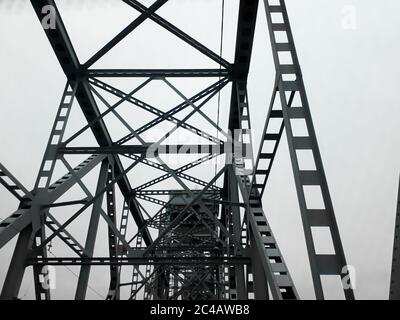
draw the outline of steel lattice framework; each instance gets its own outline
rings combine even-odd
[[[297,299],[298,294],[268,221],[261,202],[278,148],[285,132],[288,144],[316,299],[325,299],[321,276],[337,276],[338,281],[348,279],[347,265],[330,196],[287,12],[285,0],[240,0],[234,63],[227,61],[156,13],[168,0],[157,0],[149,8],[135,0],[122,0],[141,14],[84,64],[79,61],[55,2],[51,0],[30,0],[39,20],[43,19],[42,7],[50,5],[56,8],[56,27],[44,30],[67,78],[66,85],[34,189],[29,191],[4,167],[0,165],[0,181],[20,202],[18,209],[0,224],[0,248],[18,235],[17,242],[1,294],[2,299],[17,299],[26,267],[33,266],[36,299],[50,299],[50,289],[43,285],[49,266],[80,266],[75,299],[85,299],[92,266],[109,266],[109,288],[107,299],[120,299],[120,288],[129,286],[129,299]],[[217,69],[92,69],[94,64],[148,18],[221,66]],[[250,111],[247,94],[247,85],[258,7],[265,9],[276,74],[271,100],[259,149],[253,160]],[[162,81],[182,98],[183,102],[166,112],[135,97],[136,93],[153,81]],[[206,115],[201,109],[228,84],[232,85],[228,130],[236,133],[231,140],[215,120]],[[187,98],[168,79],[177,78],[215,78],[214,84]],[[119,115],[117,107],[126,102],[156,117],[136,130],[134,122]],[[208,182],[192,175],[189,170],[205,163],[211,164],[218,155],[230,159]],[[208,141],[206,145],[173,145],[166,139],[178,129],[185,130]],[[71,137],[64,137],[72,106],[79,106],[88,123]],[[312,232],[321,228],[328,229],[334,250],[330,255],[317,252]],[[87,209],[91,214],[84,245],[69,230],[69,226]],[[173,169],[161,156],[183,150],[198,155],[198,159]],[[115,115],[130,133],[116,141],[112,139],[104,119],[109,114]],[[139,164],[161,174],[136,187],[132,187],[132,179],[129,175]],[[144,133],[164,122],[171,122],[175,127],[157,142],[144,140]],[[143,78],[142,84],[127,93],[108,83],[108,78]],[[187,122],[195,114],[199,114],[220,131],[222,139]],[[92,132],[97,142],[95,147],[71,146],[77,137],[87,131]],[[49,245],[57,238],[72,253],[68,256],[48,256]],[[312,208],[307,201],[309,188],[316,189],[323,200],[323,208]],[[94,169],[99,170],[96,191],[91,192],[83,179]],[[94,247],[100,237],[106,237],[108,254],[101,257],[95,256]],[[83,199],[65,201],[61,200],[77,185],[86,194]],[[312,155],[314,169],[302,169],[299,160],[301,152]],[[62,222],[54,212],[57,208],[80,208]],[[66,156],[78,154],[88,157],[77,166],[71,166]],[[66,167],[66,175],[54,180],[53,174],[57,163]],[[308,132],[300,136],[293,129],[293,122],[303,122]],[[157,189],[159,183],[168,179],[175,181],[175,188]],[[106,221],[108,228],[107,235],[97,233],[100,219]],[[142,202],[150,202],[160,208],[154,212],[146,212]],[[345,299],[354,299],[353,289],[349,286],[343,288]],[[132,281],[122,282],[121,274],[128,267]],[[118,99],[116,103],[107,102],[105,93]],[[98,99],[107,106],[106,111],[100,112]],[[136,232],[132,237],[127,234],[131,224]],[[183,110],[189,111],[184,118],[177,116]],[[195,190],[188,183],[198,185]],[[124,208],[118,213],[118,204]],[[248,169],[249,162],[255,166]]]

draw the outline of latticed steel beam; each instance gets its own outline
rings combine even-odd
[[[284,0],[273,2],[269,0],[263,0],[266,13],[271,45],[278,81],[278,88],[282,115],[287,137],[301,215],[316,297],[318,299],[324,299],[324,291],[321,277],[329,275],[341,277],[343,290],[346,299],[354,299],[354,294],[351,283],[345,286],[342,282],[350,277],[348,268],[337,224],[316,136],[298,57],[286,7]],[[321,252],[316,249],[313,231],[328,230],[330,241],[334,248],[333,252]],[[302,170],[298,155],[298,151],[311,152],[315,166],[314,170]],[[316,190],[323,200],[323,206],[316,208],[310,206],[307,202],[310,196],[308,192],[309,188]],[[292,120],[304,121],[307,133],[299,135],[295,133],[292,127]],[[277,32],[285,32],[286,40],[282,41],[277,37]],[[298,105],[292,106],[293,93],[298,96]],[[273,19],[274,14],[280,16],[280,23]],[[280,139],[275,139],[277,144]]]
[[[129,145],[127,146],[115,145],[108,147],[60,147],[57,151],[61,154],[136,154],[147,155],[148,158],[152,158],[157,157],[158,154],[198,154],[215,154],[219,155],[224,153],[224,145],[218,145],[194,144],[190,145],[175,145],[167,144],[154,147],[155,143],[149,143],[146,145]]]
[[[225,78],[230,78],[230,70],[220,69],[90,69],[88,72],[89,77],[98,78],[134,78],[139,77],[150,78],[187,78],[191,77],[200,78],[204,77],[208,78],[212,77]]]
[[[102,265],[106,266],[113,265],[121,266],[126,265],[191,265],[217,265],[246,264],[250,263],[250,258],[245,256],[240,257],[175,257],[171,258],[161,257],[135,257],[119,258],[101,257],[85,258],[65,257],[38,259],[30,259],[27,261],[28,265],[36,265],[40,266],[49,265],[66,265],[64,266],[73,265],[82,265],[80,266],[89,265]]]

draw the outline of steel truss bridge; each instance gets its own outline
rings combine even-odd
[[[20,298],[21,283],[27,268],[32,268],[36,300],[51,299],[51,290],[45,284],[51,266],[78,266],[75,299],[85,299],[90,285],[90,272],[95,265],[108,268],[109,289],[105,298],[111,300],[122,299],[121,290],[129,291],[123,298],[165,300],[182,299],[300,299],[299,295],[262,205],[262,201],[279,144],[288,143],[314,291],[316,299],[324,299],[323,276],[333,276],[349,285],[343,287],[343,298],[354,299],[345,257],[318,145],[299,62],[284,0],[240,0],[234,61],[229,62],[156,13],[168,0],[158,0],[148,7],[135,0],[123,0],[138,16],[85,63],[79,61],[55,2],[51,0],[30,0],[40,22],[44,19],[43,8],[48,5],[55,9],[55,28],[43,28],[67,79],[65,87],[36,182],[33,190],[27,190],[4,166],[0,165],[0,181],[20,202],[19,208],[0,224],[0,249],[16,236],[17,240],[1,293],[2,300]],[[94,64],[148,19],[152,21],[219,65],[217,69],[93,69]],[[267,22],[276,75],[260,144],[253,154],[251,108],[248,102],[247,85],[258,9],[265,11]],[[153,81],[162,81],[182,98],[182,102],[165,111],[134,96]],[[231,88],[228,128],[221,128],[215,116],[208,116],[202,108],[228,84]],[[214,83],[188,98],[169,79],[178,78],[214,78]],[[153,120],[138,128],[133,119],[126,119],[118,113],[118,107],[124,103],[154,116]],[[177,130],[182,130],[199,137],[209,144],[174,145],[167,139]],[[70,137],[65,135],[72,107],[80,108],[87,124]],[[213,170],[215,157],[223,157],[227,160],[208,181],[191,173],[191,169],[206,164]],[[335,252],[328,254],[318,252],[312,231],[327,230]],[[91,213],[84,244],[70,231],[70,227],[85,212]],[[104,118],[110,113],[130,132],[117,140],[113,139]],[[197,155],[197,159],[174,169],[162,156],[176,153]],[[142,83],[128,93],[108,83],[110,78],[143,79]],[[144,134],[166,122],[173,123],[173,128],[157,141],[144,141]],[[207,131],[188,123],[191,116],[201,114],[219,133]],[[140,166],[155,173],[143,184],[133,187],[136,170]],[[97,146],[72,145],[78,137],[90,131],[96,140]],[[316,209],[308,203],[308,190],[316,189],[324,205]],[[91,191],[84,178],[93,171],[97,171],[95,191]],[[311,156],[314,169],[303,169],[300,159],[302,153]],[[95,246],[102,238],[108,254],[95,256]],[[63,247],[64,257],[50,250],[53,241],[58,241]],[[72,166],[66,158],[72,155],[86,156],[84,161]],[[293,122],[302,122],[307,134],[297,135],[293,127]],[[77,186],[85,195],[78,199],[68,196]],[[55,176],[56,165],[64,166],[65,174],[60,177]],[[175,185],[167,189],[158,187],[169,178]],[[100,220],[107,224],[107,232],[98,233]],[[150,202],[156,210],[148,213],[143,202]],[[114,104],[106,100],[106,94],[118,100]],[[98,106],[99,99],[107,107],[104,112]],[[60,219],[60,212],[69,212],[68,218]],[[180,111],[187,111],[184,117],[179,117]],[[237,132],[230,138],[225,132]]]

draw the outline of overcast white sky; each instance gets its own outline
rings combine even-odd
[[[371,0],[287,0],[287,4],[327,177],[348,262],[356,268],[357,274],[355,295],[360,299],[386,299],[388,295],[392,246],[400,163],[400,116],[398,88],[400,72],[399,55],[400,23],[398,17],[400,3],[395,0],[385,0],[384,4]],[[0,5],[0,161],[30,189],[33,185],[65,83],[65,77],[28,1],[3,1]],[[310,274],[306,266],[304,241],[286,141],[283,139],[264,202],[267,214],[301,297],[312,298]],[[148,21],[122,44],[98,63],[97,67],[123,68],[168,67],[215,67],[213,63]],[[138,14],[119,2],[113,0],[57,1],[80,59],[84,62],[109,39],[130,22]],[[215,51],[219,50],[220,0],[171,0],[158,13]],[[249,98],[256,146],[262,129],[274,78],[272,59],[267,34],[264,9],[260,6],[249,85]],[[232,60],[235,26],[237,15],[237,0],[227,0],[226,7],[224,58]],[[156,84],[140,95],[143,100],[163,107],[177,100],[160,85]],[[57,298],[71,298],[75,289],[69,271],[59,269],[58,282],[63,291],[55,293]],[[0,218],[7,218],[18,205],[3,188],[0,192]],[[93,289],[106,295],[108,269],[95,270]],[[179,81],[173,82],[188,95],[209,85],[205,80],[199,82]],[[4,278],[14,241],[0,251],[0,284]],[[222,95],[221,124],[226,126],[229,89]],[[32,286],[26,278],[21,289],[21,296],[33,298]],[[146,115],[136,113],[129,119],[135,128],[147,120]],[[356,28],[346,28],[346,14],[355,11]],[[78,129],[83,120],[78,113],[72,117],[72,128]],[[95,299],[100,297],[92,290],[88,290],[88,297]],[[119,84],[132,89],[133,82]],[[337,297],[331,284],[328,291]],[[215,103],[207,111],[215,113]],[[99,232],[107,232],[103,225]]]

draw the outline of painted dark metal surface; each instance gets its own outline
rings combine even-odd
[[[105,299],[120,300],[122,288],[129,286],[129,299],[299,299],[298,293],[271,227],[261,201],[284,129],[287,135],[316,295],[320,299],[324,298],[320,276],[328,274],[344,277],[340,268],[346,264],[320,156],[284,1],[264,1],[276,69],[276,80],[257,159],[253,160],[250,111],[247,88],[258,9],[262,3],[257,0],[240,0],[239,7],[234,62],[229,62],[156,13],[169,0],[157,0],[148,8],[136,0],[122,0],[140,15],[83,64],[79,60],[55,3],[51,0],[30,0],[40,22],[43,18],[42,7],[49,5],[56,9],[56,28],[44,30],[67,80],[34,190],[28,192],[7,169],[0,165],[0,183],[20,201],[19,209],[0,224],[0,249],[18,234],[18,239],[1,294],[1,299],[14,299],[18,297],[26,266],[33,266],[36,299],[51,299],[50,291],[43,286],[47,266],[80,266],[75,299],[86,299],[92,266],[108,267],[109,284]],[[93,65],[146,20],[152,21],[219,65],[219,69],[93,69]],[[222,132],[215,120],[204,116],[202,108],[228,84],[232,84],[228,129],[241,131],[241,141],[227,141],[188,122],[197,113]],[[177,145],[143,140],[144,134],[165,121],[175,124],[168,136],[179,128],[206,139],[207,145]],[[184,100],[166,112],[135,97],[136,93],[153,81],[162,81]],[[169,78],[219,78],[213,84],[188,98],[170,82]],[[311,227],[329,227],[334,243],[335,255],[315,255]],[[125,102],[157,117],[136,130],[119,113],[119,106]],[[327,219],[320,211],[311,211],[306,207],[303,186],[315,184],[321,187],[326,206]],[[194,175],[191,170],[202,164],[209,164],[221,154],[234,161],[222,167],[209,181]],[[67,229],[87,208],[91,213],[85,244],[81,244]],[[68,139],[63,138],[74,101],[82,111],[87,124]],[[175,154],[183,150],[197,154],[198,159],[174,169],[161,159],[162,155]],[[304,172],[298,169],[296,149],[312,149],[318,172]],[[127,174],[140,165],[160,174],[133,188],[130,183],[137,183]],[[143,78],[144,82],[129,92],[124,92],[106,82],[112,78]],[[112,113],[129,133],[114,142],[104,118]],[[306,139],[293,138],[290,123],[291,118],[305,120],[310,136]],[[80,206],[63,224],[50,212],[57,208]],[[70,146],[81,134],[90,130],[98,146]],[[50,250],[52,240],[58,238],[74,257],[55,256]],[[100,166],[95,195],[91,193],[82,178]],[[107,240],[108,257],[97,257],[94,250],[98,236],[103,236]],[[86,197],[70,201],[58,200],[75,186],[80,186]],[[73,169],[68,160],[68,156],[81,154],[90,156]],[[68,169],[66,174],[53,182],[53,175],[56,161]],[[271,118],[277,118],[282,122],[279,131],[271,134],[268,129]],[[292,65],[279,62],[279,52],[290,52],[293,59]],[[123,283],[121,273],[126,266],[131,266],[131,282]],[[275,31],[286,32],[288,43],[276,43]],[[275,141],[276,145],[272,153],[263,152],[263,143]],[[122,212],[117,214],[117,188],[123,196]],[[157,185],[169,179],[175,183],[176,188],[164,189]],[[144,201],[160,207],[157,212],[146,212]],[[101,218],[107,225],[107,235],[97,233]],[[297,92],[304,104],[293,109],[292,103]],[[251,152],[235,154],[235,142]],[[114,104],[109,103],[102,91],[120,100]],[[244,163],[248,160],[255,165],[254,171],[247,171]],[[259,167],[264,158],[271,162],[267,170]],[[277,98],[282,102],[280,110],[271,109]],[[272,23],[272,14],[281,16],[282,23]],[[354,299],[352,289],[345,289],[345,298]],[[287,74],[295,74],[296,80],[290,82],[283,79]],[[177,115],[186,108],[190,111],[182,120]],[[100,100],[108,109],[101,112],[96,99]],[[136,229],[133,236],[128,231],[133,224]],[[216,185],[219,178],[223,180],[223,186]],[[154,145],[157,152],[149,152]],[[106,209],[101,208],[105,199]],[[123,165],[127,159],[130,165]]]

